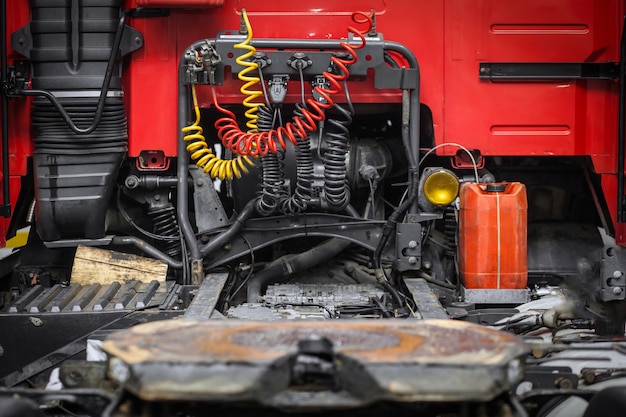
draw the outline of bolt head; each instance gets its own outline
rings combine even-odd
[[[618,295],[622,293],[623,291],[621,287],[614,287],[613,289],[613,293],[616,295]]]
[[[418,264],[417,263],[417,258],[413,256],[412,256],[408,258],[408,263],[412,265]]]

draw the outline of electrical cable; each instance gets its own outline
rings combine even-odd
[[[449,146],[455,146],[466,152],[472,162],[476,183],[480,183],[479,174],[478,175],[477,165],[476,161],[473,155],[467,148],[460,144],[452,142],[448,142],[437,145],[426,152],[424,156],[420,159],[419,165],[421,165],[427,156],[428,156],[436,150],[442,147]]]
[[[203,129],[200,125],[200,113],[195,86],[193,83],[191,87],[193,106],[195,114],[195,119],[194,123],[183,128],[182,132],[187,134],[182,139],[188,143],[186,147],[187,151],[191,153],[191,159],[195,161],[196,165],[213,178],[232,180],[234,178],[241,178],[242,174],[250,173],[245,165],[254,166],[254,162],[247,156],[238,156],[231,160],[219,158],[208,145],[203,134]],[[256,121],[254,126],[256,127]]]
[[[343,87],[340,82],[349,77],[348,66],[353,65],[358,61],[356,50],[363,48],[366,43],[364,34],[370,31],[372,24],[372,13],[354,12],[351,17],[353,22],[360,24],[367,24],[367,28],[361,31],[352,26],[348,26],[347,30],[362,41],[359,45],[351,45],[346,42],[340,42],[340,46],[347,52],[350,59],[333,56],[330,64],[337,70],[337,74],[326,71],[322,74],[330,84],[328,88],[320,86],[313,88],[320,99],[318,102],[313,97],[306,100],[307,108],[302,108],[302,116],[295,116],[292,121],[268,132],[243,132],[238,125],[235,115],[230,111],[221,107],[217,102],[217,95],[214,90],[213,98],[216,108],[227,116],[219,118],[214,125],[218,132],[218,136],[224,145],[234,153],[239,155],[260,156],[265,155],[269,152],[276,153],[279,148],[286,149],[286,140],[297,146],[297,138],[306,139],[307,131],[311,132],[317,129],[317,123],[325,118],[324,110],[331,108],[334,103],[331,96],[342,91]],[[249,20],[245,22],[249,26]]]

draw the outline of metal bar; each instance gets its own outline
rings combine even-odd
[[[116,295],[116,299],[113,300],[115,310],[122,310],[128,308],[131,301],[138,291],[139,287],[141,284],[139,281],[133,280],[129,282],[122,285],[122,291]]]
[[[417,306],[419,312],[423,319],[449,319],[449,317],[436,295],[425,280],[421,278],[404,278],[404,282]]]
[[[228,273],[217,273],[207,275],[199,288],[197,293],[185,313],[184,318],[199,320],[208,320],[210,317],[218,301],[219,297],[228,277]]]
[[[199,276],[202,271],[202,257],[200,253],[199,244],[195,236],[195,233],[191,225],[188,212],[188,195],[189,157],[186,147],[186,143],[184,139],[185,134],[182,130],[187,124],[189,120],[189,108],[190,98],[188,90],[184,84],[185,74],[185,57],[187,50],[199,47],[205,41],[197,41],[188,48],[180,57],[178,71],[178,127],[177,156],[177,175],[178,179],[177,194],[177,218],[180,230],[189,253],[189,265],[191,269],[190,277],[187,276],[187,268],[183,267],[183,279],[184,283],[189,283],[189,278],[193,284],[199,283]]]
[[[37,296],[43,292],[44,288],[39,284],[34,286],[26,293],[9,307],[9,313],[15,313],[20,312],[25,310],[26,306],[30,304],[34,300],[35,300]]]
[[[93,310],[104,310],[121,288],[121,284],[118,282],[113,282],[110,286],[105,292],[97,301],[94,305]],[[95,285],[100,285],[98,284],[92,284]]]
[[[626,214],[624,212],[624,129],[625,122],[624,120],[626,108],[626,19],[625,15],[622,30],[622,39],[620,43],[619,58],[619,102],[617,120],[617,210],[617,222],[622,224],[625,220]]]
[[[157,280],[152,280],[148,285],[143,294],[140,294],[139,298],[136,303],[136,308],[144,308],[148,306],[150,301],[155,294],[158,289],[160,285]]]
[[[79,294],[82,288],[82,285],[76,284],[77,285],[72,285],[64,289],[61,295],[60,299],[55,300],[52,304],[50,311],[53,312],[60,312],[67,307],[72,300]]]
[[[413,158],[419,162],[420,136],[420,89],[421,77],[419,63],[416,57],[410,49],[403,45],[395,42],[384,42],[384,49],[394,51],[398,53],[406,59],[409,64],[410,68],[416,71],[415,88],[410,89],[409,110],[409,152],[413,155],[407,155],[409,162],[411,162]],[[409,209],[410,213],[415,213],[419,212],[417,198],[411,204]],[[412,180],[419,182],[419,174],[413,180],[411,171],[409,173],[409,185]],[[418,172],[418,163],[414,166],[410,166],[411,170]]]
[[[82,296],[76,300],[74,302],[72,306],[71,311],[83,311],[92,299],[96,296],[98,292],[101,288],[100,284],[95,283],[90,285]]]
[[[530,80],[595,79],[614,80],[618,78],[618,64],[615,62],[586,62],[556,63],[546,62],[524,63],[488,62],[479,64],[479,78],[483,79],[500,80]]]

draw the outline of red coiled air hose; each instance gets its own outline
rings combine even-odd
[[[360,45],[353,46],[341,41],[340,45],[350,55],[350,59],[333,56],[331,60],[337,70],[338,74],[334,74],[326,71],[322,74],[330,84],[328,88],[317,86],[313,89],[321,98],[319,102],[310,97],[306,101],[306,108],[301,108],[302,116],[296,116],[286,124],[268,132],[245,132],[240,129],[234,114],[218,104],[215,92],[213,92],[213,99],[215,107],[227,116],[218,119],[214,124],[219,138],[225,146],[235,154],[253,156],[265,156],[268,152],[275,153],[281,148],[285,150],[287,140],[293,144],[297,144],[297,138],[306,139],[307,131],[311,132],[316,130],[317,122],[324,120],[325,116],[324,110],[331,108],[334,103],[331,96],[343,91],[342,81],[349,77],[348,65],[354,65],[358,60],[356,50],[364,47],[366,43],[364,35],[371,29],[372,23],[371,13],[356,11],[351,16],[354,23],[367,24],[367,28],[361,31],[352,26],[348,26],[347,30],[362,41]]]

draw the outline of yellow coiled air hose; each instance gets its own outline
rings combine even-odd
[[[246,164],[254,166],[253,160],[246,156],[237,156],[235,159],[227,160],[217,157],[213,151],[208,145],[203,134],[203,129],[200,125],[200,110],[198,104],[195,86],[192,83],[192,93],[193,105],[196,119],[192,125],[187,126],[182,129],[183,133],[188,133],[184,137],[185,142],[189,142],[186,148],[190,153],[197,166],[203,169],[203,172],[209,174],[211,178],[216,178],[222,180],[226,179],[241,178],[242,173],[249,173]]]
[[[242,42],[234,45],[234,49],[242,49],[248,51],[237,57],[236,62],[244,68],[238,74],[238,78],[245,83],[240,89],[241,93],[246,96],[242,102],[243,106],[248,108],[244,115],[249,119],[246,124],[249,133],[257,133],[257,123],[258,117],[257,112],[259,107],[265,104],[253,101],[264,93],[261,91],[249,90],[253,86],[260,83],[260,78],[256,76],[247,75],[258,70],[258,64],[248,59],[254,55],[256,48],[250,44],[253,36],[252,28],[247,15],[245,9],[241,9],[242,16],[247,32],[247,38]]]

